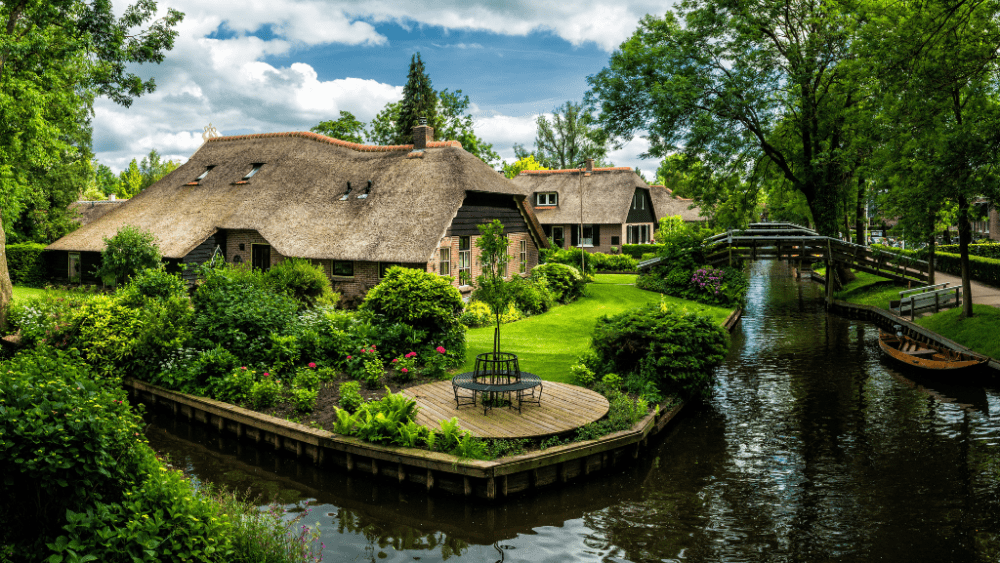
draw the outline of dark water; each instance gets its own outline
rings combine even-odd
[[[216,434],[205,427],[172,421],[166,414],[149,414],[151,443],[202,479],[254,491],[287,504],[293,510],[312,509],[304,522],[321,524],[325,561],[802,561],[1000,561],[1000,392],[995,386],[948,384],[900,373],[880,359],[873,325],[825,315],[819,285],[795,281],[780,263],[755,263],[748,308],[711,398],[685,415],[644,460],[624,471],[490,508],[455,498],[428,497],[420,491],[304,465]]]

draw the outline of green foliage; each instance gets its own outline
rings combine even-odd
[[[162,160],[161,155],[153,148],[148,155],[143,158],[139,165],[139,170],[142,177],[142,185],[140,191],[148,187],[179,167],[181,163],[178,161],[166,160]]]
[[[418,362],[417,353],[411,351],[404,355],[394,358],[391,362],[391,366],[397,380],[404,382],[410,381],[416,377],[417,373],[416,367]]]
[[[729,345],[728,334],[708,317],[692,314],[680,314],[669,310],[664,306],[653,305],[628,311],[619,315],[599,319],[594,331],[592,345],[600,362],[611,366],[616,373],[637,373],[658,384],[661,390],[689,395],[703,391],[712,380],[714,368],[722,362]]]
[[[134,157],[126,168],[119,175],[115,191],[122,199],[130,199],[139,193],[143,188],[144,179],[142,174]]]
[[[208,394],[215,399],[233,404],[242,404],[250,401],[252,389],[256,381],[256,371],[243,366],[232,370],[229,374],[219,378],[214,378],[209,381]]]
[[[564,264],[580,270],[581,264],[589,282],[595,271],[592,254],[580,248],[557,249],[542,249],[541,254],[542,258],[545,263],[555,263]]]
[[[278,293],[283,293],[293,298],[298,302],[300,309],[315,307],[319,302],[334,303],[340,298],[333,292],[331,283],[321,267],[306,259],[292,258],[286,258],[268,270],[263,276],[271,283],[274,291]]]
[[[468,95],[463,95],[461,88],[452,92],[446,89],[439,92],[439,110],[438,119],[430,123],[434,125],[436,138],[442,140],[455,140],[461,143],[464,150],[480,159],[490,166],[495,167],[500,161],[500,156],[493,149],[492,144],[486,142],[475,134],[473,117],[467,113],[470,106],[470,101]]]
[[[353,415],[348,415],[346,411],[340,409],[336,409],[335,431],[342,434],[355,436],[372,443],[385,443],[396,440],[400,433],[400,428],[408,427],[416,412],[417,406],[415,401],[401,394],[394,394],[386,387],[386,394],[382,399],[361,404]]]
[[[465,309],[459,319],[461,323],[468,327],[475,328],[487,326],[493,322],[492,314],[488,305],[482,301],[472,300],[465,307]]]
[[[194,308],[193,330],[197,344],[206,348],[218,345],[240,354],[244,361],[251,363],[262,361],[266,350],[271,347],[271,334],[282,334],[295,317],[298,306],[294,299],[274,292],[262,273],[225,266],[214,268],[205,267],[201,271],[203,280],[192,297]]]
[[[279,380],[272,376],[269,372],[265,372],[259,381],[255,382],[251,387],[249,400],[252,406],[257,409],[268,408],[276,404],[282,392],[282,386]]]
[[[549,290],[559,303],[570,303],[583,295],[586,287],[586,281],[577,268],[563,264],[553,263],[536,266],[532,271],[531,279],[544,279]]]
[[[597,166],[610,166],[606,160],[609,148],[608,137],[602,128],[597,125],[590,110],[582,104],[569,101],[553,110],[551,123],[545,115],[540,115],[536,120],[535,150],[529,155],[520,145],[514,144],[515,156],[520,160],[532,155],[543,166],[549,169],[564,169],[580,167],[582,162],[588,158],[594,159]]]
[[[322,381],[321,373],[314,367],[307,366],[298,368],[295,373],[292,383],[293,387],[313,390],[317,390],[320,388]],[[310,365],[315,366],[315,364]]]
[[[556,299],[548,287],[547,281],[543,277],[531,278],[523,278],[519,276],[514,276],[509,285],[513,300],[513,304],[518,310],[527,315],[537,315],[545,312],[555,305]]]
[[[160,266],[161,258],[160,252],[153,234],[131,225],[124,225],[114,236],[104,239],[105,248],[101,253],[101,264],[95,273],[105,284],[111,286],[128,282],[133,275],[147,268],[156,268]]]
[[[450,284],[450,278],[415,269],[391,267],[381,282],[368,293],[359,310],[374,315],[373,324],[385,328],[397,323],[403,323],[417,330],[425,331],[425,335],[420,342],[436,342],[450,348],[464,348],[464,333],[458,320],[463,304],[460,292]],[[411,348],[418,343],[410,343]]]
[[[1000,259],[1000,243],[996,242],[989,243],[969,244],[968,249],[969,254],[971,255],[995,259]],[[937,245],[936,252],[952,254],[960,254],[960,245],[952,244],[948,245]],[[9,252],[10,246],[7,247]]]
[[[486,446],[485,459],[494,459],[525,454],[530,441],[524,437],[520,439],[494,439],[486,441]]]
[[[495,219],[490,223],[477,226],[481,236],[476,241],[476,247],[480,249],[480,261],[482,274],[477,277],[477,298],[488,305],[495,319],[496,326],[493,352],[500,352],[500,327],[502,323],[501,316],[506,313],[513,299],[509,283],[504,277],[506,266],[509,261],[508,249],[510,244],[509,239],[503,232],[503,226],[500,220]]]
[[[549,170],[534,159],[534,155],[529,154],[529,155],[523,157],[511,164],[503,163],[503,173],[509,180],[515,177],[523,171],[530,170]]]
[[[1000,285],[1000,259],[996,259],[973,255],[969,255],[970,279],[995,286]],[[939,271],[961,277],[960,255],[942,252],[935,252],[935,268]],[[926,248],[922,251],[916,251],[887,247],[880,245],[872,245],[873,250],[905,258],[926,259]]]
[[[43,255],[46,245],[33,243],[6,244],[6,260],[11,283],[15,285],[30,287],[42,287],[47,277]]]
[[[310,129],[310,131],[345,141],[362,144],[366,135],[365,124],[357,119],[352,113],[341,110],[337,120],[331,120],[323,121]]]
[[[139,271],[133,275],[127,284],[116,293],[116,298],[123,304],[127,306],[141,307],[149,300],[168,300],[172,298],[187,298],[187,285],[178,275],[168,272],[161,266],[153,268],[147,268]]]
[[[364,401],[360,393],[360,383],[356,381],[348,381],[342,383],[339,388],[339,406],[345,411],[349,413],[354,413],[361,405]]]
[[[39,343],[62,347],[68,344],[68,330],[79,310],[92,296],[84,293],[76,293],[61,295],[46,293],[36,298],[13,302],[9,308],[8,327],[10,331],[19,331],[22,344],[29,346]]]
[[[318,393],[318,389],[302,388],[293,388],[291,391],[291,401],[298,413],[308,413],[314,410]]]
[[[136,342],[142,328],[142,310],[120,304],[113,297],[102,295],[91,298],[74,314],[72,326],[69,330],[72,335],[72,344],[79,348],[87,362],[98,372],[105,376],[119,375],[119,369],[126,365],[133,355]]]
[[[638,265],[638,260],[628,254],[615,254],[593,253],[591,256],[591,263],[595,271],[612,272],[636,272]]]
[[[426,118],[428,124],[432,124],[437,120],[438,110],[438,96],[432,87],[430,79],[425,70],[424,65],[419,53],[412,55],[407,81],[403,89],[403,97],[401,103],[395,131],[398,144],[411,144],[413,137],[412,128],[418,125],[418,118]]]
[[[270,345],[265,354],[264,359],[264,364],[271,366],[271,373],[284,373],[294,365],[298,363],[301,355],[297,337],[293,335],[281,335],[273,333],[269,335]]]
[[[637,260],[642,260],[644,255],[651,253],[655,254],[659,249],[659,245],[655,244],[626,244],[622,246],[622,253],[631,257]]]

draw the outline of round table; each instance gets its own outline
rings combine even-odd
[[[513,408],[514,400],[509,396],[512,394],[516,395],[518,413],[520,414],[523,401],[540,405],[541,396],[543,389],[542,381],[537,375],[526,372],[520,372],[520,378],[513,381],[491,383],[485,380],[489,377],[481,377],[477,381],[474,372],[464,372],[453,377],[452,381],[456,404],[456,408],[463,406],[476,406],[477,395],[485,393],[502,393],[508,396],[508,408]],[[493,407],[492,402],[483,400],[484,415]],[[460,395],[459,389],[472,391],[472,397]],[[537,386],[537,397],[535,392]]]

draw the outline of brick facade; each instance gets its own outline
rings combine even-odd
[[[239,263],[250,263],[252,258],[252,244],[262,244],[269,245],[270,243],[256,231],[252,230],[227,230],[226,249],[225,255],[228,262],[234,263],[237,256],[239,256]],[[270,252],[270,265],[273,266],[281,262],[285,258],[275,250],[272,245]],[[239,245],[243,245],[242,250]]]
[[[634,224],[602,224],[594,226],[599,229],[599,244],[584,248],[589,252],[610,254],[612,245],[616,247],[620,253],[622,245],[627,244],[627,227]],[[565,242],[562,248],[567,249],[571,247],[572,239],[572,232],[579,227],[578,223],[568,225],[558,225],[546,226],[546,228],[555,227],[563,227]],[[657,227],[655,223],[637,223],[633,225],[639,225],[644,224],[649,226],[650,230],[651,239]],[[616,244],[612,244],[612,237],[620,238]]]
[[[443,275],[450,275],[453,279],[453,285],[464,292],[471,291],[471,287],[459,285],[459,245],[461,236],[447,236],[442,238],[438,248],[431,260],[427,262],[426,271]],[[513,275],[520,273],[520,242],[525,241],[525,271],[522,275],[526,277],[539,262],[539,256],[538,249],[529,233],[508,233],[508,237],[510,241],[508,252],[510,259],[508,263],[508,274]],[[470,250],[471,256],[470,275],[473,280],[483,272],[479,261],[480,252],[476,245],[477,236],[470,236]],[[450,272],[440,273],[440,253],[442,249],[450,249]]]

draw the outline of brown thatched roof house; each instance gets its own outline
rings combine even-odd
[[[77,201],[69,205],[71,213],[75,211],[78,214],[73,218],[81,225],[86,225],[102,217],[109,212],[127,202],[127,200],[108,199],[110,200],[92,201]]]
[[[308,132],[259,134],[209,139],[186,163],[115,210],[48,246],[56,273],[73,259],[70,254],[100,253],[104,240],[128,224],[153,232],[164,257],[172,263],[203,262],[219,251],[227,261],[267,268],[286,257],[309,258],[322,265],[340,291],[360,294],[376,284],[389,265],[400,264],[467,280],[478,275],[477,224],[500,218],[512,242],[510,272],[528,272],[537,263],[538,247],[547,243],[520,189],[453,141],[433,142],[433,128],[418,125],[414,145],[386,146],[359,145]]]
[[[592,160],[588,160],[586,169],[522,171],[513,181],[528,198],[545,232],[559,248],[581,246],[592,252],[609,252],[612,247],[620,248],[622,244],[650,243],[660,218],[680,214],[685,221],[699,221],[698,211],[689,209],[691,201],[673,197],[669,190],[661,186],[650,187],[629,167],[593,168]]]

